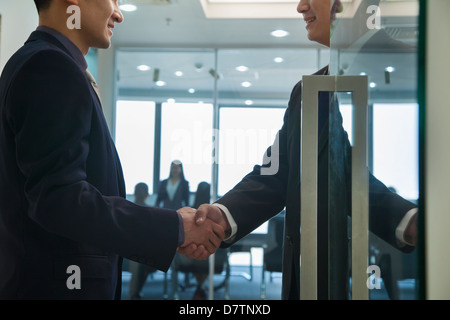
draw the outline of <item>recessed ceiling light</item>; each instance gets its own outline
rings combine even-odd
[[[140,65],[136,68],[141,71],[146,71],[150,70],[150,67],[147,65]]]
[[[375,88],[377,86],[376,83],[372,82],[371,82],[369,86],[372,88]]]
[[[253,105],[254,102],[251,100],[246,100],[245,103],[247,105]]]
[[[171,98],[170,98],[166,101],[170,104],[175,103],[175,99]]]
[[[275,59],[274,57],[274,62],[279,63],[283,62],[285,60],[281,57],[276,57]]]
[[[191,88],[187,91],[192,94],[195,93],[196,90],[193,88]]]
[[[123,4],[119,6],[119,9],[123,11],[130,12],[136,11],[137,10],[137,6],[130,4]]]
[[[183,72],[181,71],[176,71],[175,74],[178,78],[179,77],[183,76]]]
[[[248,71],[249,68],[246,66],[242,66],[244,65],[236,67],[236,70],[242,72]]]
[[[155,83],[155,84],[160,87],[167,85],[166,84],[166,82],[160,80]]]
[[[367,75],[367,73],[365,72],[361,72],[360,75],[363,76]]]
[[[280,30],[275,30],[271,32],[271,35],[275,37],[285,37],[289,35],[289,32],[288,32],[284,30],[278,29]]]
[[[250,82],[246,81],[244,82],[243,83],[242,81],[241,86],[246,87],[246,88],[251,86],[252,84]]]
[[[394,72],[395,70],[395,68],[391,66],[390,66],[386,68],[385,67],[385,71],[390,72]]]

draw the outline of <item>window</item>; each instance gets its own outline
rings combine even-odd
[[[195,192],[199,183],[203,181],[211,183],[212,168],[212,141],[213,133],[212,129],[213,111],[213,107],[211,104],[195,103],[162,103],[161,133],[161,161],[160,180],[166,179],[169,176],[170,164],[175,159],[180,160],[183,164],[185,177],[189,182],[191,192]]]
[[[116,145],[123,169],[127,194],[134,193],[134,186],[140,182],[144,182],[148,184],[150,194],[153,190],[153,173],[155,129],[155,103],[147,101],[126,101],[122,100],[117,102],[116,117]]]
[[[252,171],[254,164],[262,164],[263,155],[269,146],[271,146],[278,131],[282,126],[285,109],[281,108],[259,108],[255,107],[247,108],[221,108],[219,126],[220,130],[219,135],[219,163],[218,194],[222,195],[232,188],[247,174]]]
[[[373,175],[387,186],[394,188],[396,192],[406,199],[415,200],[418,198],[418,143],[418,104],[373,104],[373,119],[372,123],[373,127]],[[351,120],[351,105],[340,105],[340,110],[343,117],[343,126],[349,136],[350,142],[352,137]]]

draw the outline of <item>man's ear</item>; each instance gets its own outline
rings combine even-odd
[[[79,5],[79,0],[64,0],[70,5]]]

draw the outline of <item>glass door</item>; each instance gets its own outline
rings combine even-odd
[[[417,243],[417,222],[419,213],[419,107],[417,98],[418,66],[419,0],[369,0],[349,1],[331,0],[331,30],[329,76],[309,76],[303,78],[302,127],[301,226],[301,256],[300,293],[301,299],[367,299],[380,300],[419,299],[419,273],[418,268],[422,243]],[[325,121],[321,121],[321,115],[325,112]]]
[[[418,260],[417,249],[407,237],[418,215],[419,187],[419,129],[417,92],[419,0],[394,1],[362,0],[340,5],[331,25],[331,48],[330,75],[336,76],[336,87],[348,76],[359,76],[368,82],[368,102],[365,119],[354,119],[356,110],[352,98],[356,92],[336,92],[330,104],[330,126],[328,179],[329,183],[328,211],[329,253],[329,298],[372,299],[418,299]],[[349,150],[354,153],[356,140],[362,138],[353,131],[362,121],[366,122],[366,172],[349,170],[348,165],[335,166]],[[353,206],[362,195],[354,184],[364,180],[353,175],[368,175],[368,218],[361,218],[361,209]],[[343,210],[351,210],[350,216],[340,209],[334,210],[336,203],[342,202],[342,197],[350,197],[352,206]],[[344,220],[335,216],[348,217],[347,231],[339,230],[335,224],[339,222],[344,226]],[[342,133],[347,135],[351,150],[347,149],[343,140],[339,138]],[[352,240],[357,236],[368,241],[364,247]],[[347,280],[343,278],[342,273],[336,274],[337,266],[345,267]],[[342,185],[351,186],[352,192],[342,194]],[[356,283],[356,279],[367,280],[361,285]],[[348,284],[348,288],[343,290],[342,283]],[[343,124],[348,124],[342,132]],[[343,176],[347,181],[342,184]]]

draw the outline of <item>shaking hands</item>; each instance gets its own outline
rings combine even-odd
[[[185,243],[178,248],[178,252],[190,258],[201,260],[207,259],[210,255],[214,253],[221,243],[225,238],[225,232],[230,230],[230,226],[224,214],[218,207],[207,204],[203,204],[196,210],[189,207],[185,207],[178,210],[177,211],[182,217],[184,225],[185,237]]]

